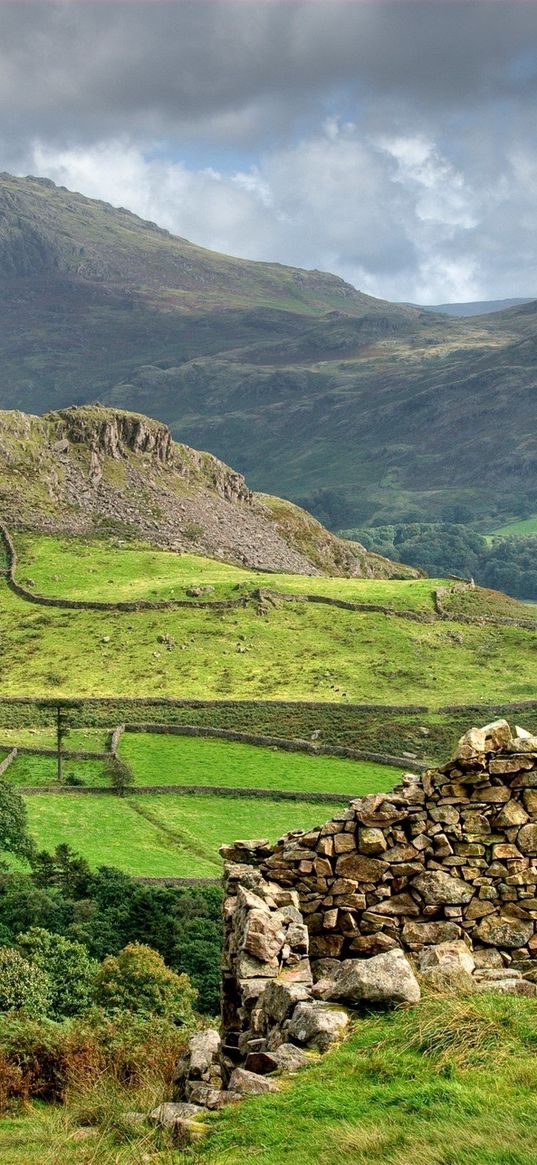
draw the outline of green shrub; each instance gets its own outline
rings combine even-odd
[[[191,1023],[193,1019],[193,1004],[197,994],[186,974],[179,975],[167,967],[162,957],[158,952],[143,944],[131,943],[122,949],[117,956],[109,956],[105,958],[97,974],[96,1002],[107,1012],[128,1011],[144,1015],[151,1014],[166,1018],[179,1025]]]
[[[0,951],[0,1012],[23,1011],[27,1016],[36,1017],[46,1015],[51,1005],[51,983],[45,971],[29,962],[13,947],[2,947]]]
[[[92,1002],[98,965],[96,961],[90,958],[86,947],[78,942],[70,940],[39,927],[34,927],[17,937],[18,947],[24,957],[34,966],[45,972],[48,977],[50,985],[50,1004],[47,1014],[56,1019],[76,1015],[88,1010]]]

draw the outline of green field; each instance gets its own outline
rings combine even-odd
[[[57,779],[57,767],[55,757],[27,755],[22,754],[17,756],[5,773],[3,779],[9,784],[19,786],[36,787],[56,784]],[[109,785],[111,780],[106,768],[106,762],[98,760],[72,760],[64,758],[63,763],[64,779],[70,774],[74,774],[81,783],[88,786],[99,785]]]
[[[537,515],[533,517],[508,523],[501,527],[491,532],[491,537],[527,536],[537,534]]]
[[[401,618],[300,603],[278,603],[261,616],[254,605],[231,611],[188,609],[129,612],[76,611],[42,608],[16,597],[0,580],[0,634],[2,645],[2,690],[4,695],[143,695],[227,699],[280,699],[346,702],[427,703],[432,707],[447,703],[529,699],[535,695],[535,634],[521,628],[410,621]],[[188,582],[214,586],[213,598],[249,590],[255,576],[250,572],[163,552],[132,551],[99,542],[69,541],[70,558],[58,551],[61,541],[27,538],[24,545],[36,547],[37,562],[26,564],[37,587],[67,587],[81,555],[96,569],[91,576],[95,594],[108,599],[120,597],[126,586],[147,597],[151,589],[145,573],[149,558],[158,569],[158,593],[179,587],[181,564],[185,564]],[[329,594],[402,610],[409,607],[431,616],[433,580],[402,581],[352,580],[269,575],[270,585],[293,592]],[[492,592],[482,592],[481,613],[494,615],[498,601]],[[528,617],[528,608],[514,601],[508,606],[514,617]],[[175,644],[170,651],[160,637],[169,635]],[[459,612],[464,613],[465,595],[456,600]],[[502,615],[509,601],[501,600]]]
[[[0,747],[6,746],[8,750],[14,746],[41,748],[56,748],[56,738],[54,728],[38,727],[33,727],[9,728],[0,727]],[[83,728],[71,728],[65,738],[63,747],[67,750],[79,751],[104,752],[108,750],[111,732],[107,731]]]
[[[93,868],[103,865],[113,866],[133,875],[159,877],[219,877],[222,868],[218,852],[219,846],[241,837],[264,836],[273,841],[283,833],[296,828],[309,828],[327,818],[326,806],[313,803],[200,795],[161,794],[120,799],[112,795],[58,795],[45,793],[26,798],[31,833],[40,848],[53,849],[58,843],[67,843],[86,858]],[[330,806],[330,813],[338,810],[335,804]]]
[[[385,580],[296,575],[243,569],[220,561],[191,554],[182,554],[141,546],[118,545],[105,540],[44,536],[26,534],[15,537],[18,557],[17,578],[23,583],[30,577],[34,592],[55,597],[115,601],[195,599],[186,593],[190,588],[210,586],[215,590],[200,596],[209,601],[237,597],[261,586],[286,593],[315,594],[351,601],[388,605],[398,610],[433,609],[433,591],[436,583],[429,579],[398,580],[396,586],[386,590]]]
[[[207,786],[218,785],[240,788],[257,788],[303,792],[329,792],[352,796],[393,787],[400,777],[400,770],[374,763],[288,752],[220,740],[142,733],[126,733],[121,740],[119,754],[134,772],[136,784],[149,785],[177,784]]]

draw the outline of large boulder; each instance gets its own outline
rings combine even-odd
[[[300,1043],[324,1052],[333,1044],[343,1038],[347,1033],[349,1022],[349,1017],[346,1011],[318,1002],[301,1002],[296,1006],[291,1019],[286,1026],[287,1037]]]
[[[420,987],[409,960],[399,947],[368,959],[349,959],[342,962],[333,980],[320,980],[313,989],[314,996],[325,1000],[344,1001],[350,1003],[373,1003],[385,1006],[404,1003],[413,1004],[420,1000]]]

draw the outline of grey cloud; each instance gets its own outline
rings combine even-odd
[[[0,98],[4,109],[10,104],[12,133],[89,141],[119,133],[152,136],[204,132],[209,136],[241,140],[259,134],[284,135],[291,124],[329,105],[334,94],[346,89],[357,100],[398,101],[404,108],[416,105],[451,109],[492,99],[524,100],[537,84],[537,73],[526,54],[537,32],[537,7],[530,3],[395,0],[391,3],[309,3],[229,2],[123,3],[76,0],[18,3],[0,4]]]

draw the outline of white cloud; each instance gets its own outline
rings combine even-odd
[[[499,239],[537,226],[534,196],[537,153],[528,154],[522,144],[510,146],[492,184],[482,182],[482,168],[451,159],[433,138],[422,133],[384,134],[362,131],[351,121],[330,117],[296,144],[268,149],[257,165],[229,173],[210,167],[196,169],[166,156],[159,141],[146,153],[126,138],[67,150],[36,142],[31,151],[31,170],[91,196],[122,205],[199,244],[238,256],[334,271],[369,293],[385,298],[429,302],[487,297],[531,293],[531,264],[537,257],[537,244],[525,245],[525,267],[516,272],[512,260],[507,263]],[[506,207],[517,203],[517,218],[506,223]],[[521,238],[509,246],[520,251]]]

